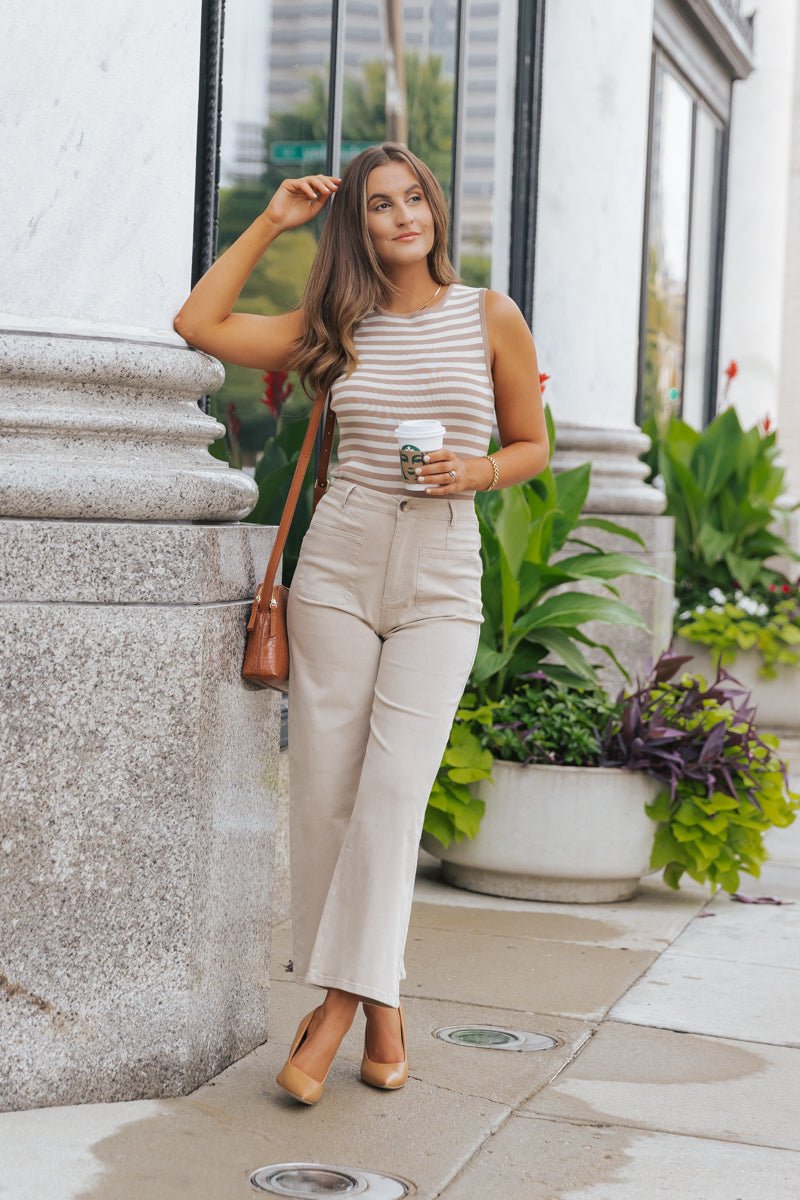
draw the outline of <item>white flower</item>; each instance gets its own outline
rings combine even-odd
[[[702,605],[697,605],[694,610],[695,615],[700,615],[706,611],[706,606]]]
[[[717,604],[725,605],[726,597],[722,591],[717,586],[709,590],[709,597]]]

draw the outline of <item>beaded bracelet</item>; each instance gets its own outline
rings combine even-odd
[[[485,455],[492,465],[493,471],[493,477],[492,481],[485,490],[491,490],[496,487],[499,477],[499,466],[493,455]]]

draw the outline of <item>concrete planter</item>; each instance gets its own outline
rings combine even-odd
[[[477,837],[443,846],[430,834],[422,833],[422,848],[441,860],[445,881],[472,891],[523,899],[586,903],[611,902],[633,897],[648,867],[656,826],[644,811],[660,790],[659,782],[644,773],[608,768],[516,764],[495,760],[492,783],[481,780],[475,791],[487,804]]]
[[[800,668],[793,666],[779,666],[777,678],[771,680],[762,678],[757,674],[763,660],[758,650],[739,651],[727,669],[751,692],[752,701],[757,707],[757,724],[762,731],[775,731],[783,737],[800,737]],[[716,662],[709,647],[676,635],[673,646],[675,653],[692,655],[693,661],[684,668],[703,675],[709,683],[716,675]]]

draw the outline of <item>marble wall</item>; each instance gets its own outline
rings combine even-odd
[[[46,0],[33,8],[14,3],[4,22],[3,117],[12,142],[0,180],[7,250],[0,286],[0,661],[5,701],[0,721],[0,1109],[172,1095],[192,1089],[267,1038],[279,731],[278,695],[241,679],[247,611],[270,554],[275,529],[240,523],[258,498],[255,482],[207,452],[224,429],[196,403],[224,380],[222,364],[187,347],[171,324],[191,286],[201,6],[190,1],[59,5]]]
[[[120,0],[106,5],[87,0],[40,0],[34,5],[13,2],[4,14],[3,120],[13,139],[13,169],[0,173],[0,201],[4,217],[5,267],[0,279],[0,327],[55,330],[147,338],[182,346],[171,320],[185,298],[191,268],[200,48],[200,6],[195,0],[172,0],[168,7],[156,0]]]

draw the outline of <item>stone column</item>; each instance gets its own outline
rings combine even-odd
[[[8,264],[0,279],[0,599],[4,699],[0,781],[0,1109],[173,1095],[191,1090],[266,1039],[275,781],[279,712],[276,693],[249,688],[240,677],[246,607],[268,556],[275,530],[238,523],[256,502],[256,484],[207,452],[223,426],[201,412],[196,400],[222,384],[221,364],[188,348],[171,325],[191,283],[201,9],[192,0],[99,6],[87,0],[63,6],[42,0],[33,7],[14,6],[6,24],[3,112],[13,140],[0,181]]]
[[[793,412],[779,412],[782,343],[788,361],[797,342],[797,304],[784,286],[796,270],[798,235],[796,225],[789,221],[790,186],[792,159],[792,106],[797,28],[797,0],[757,5],[754,30],[754,71],[745,83],[737,82],[733,89],[720,340],[720,366],[735,358],[740,372],[731,384],[729,396],[745,428],[770,415],[794,436],[782,444],[782,456],[787,463],[795,492],[800,482],[796,467],[800,438]],[[797,378],[783,396],[789,409],[797,409]]]
[[[648,471],[638,457],[650,443],[634,421],[652,30],[652,3],[629,4],[622,0],[583,0],[579,22],[570,0],[549,0],[546,8],[533,327],[541,370],[551,376],[545,391],[557,426],[557,444],[552,463],[556,471],[591,461],[592,479],[587,512],[607,517],[638,532],[647,546],[646,560],[669,576],[673,575],[672,519],[663,517],[664,495],[643,481]],[[649,654],[655,657],[670,639],[672,586],[629,576],[620,581],[621,598],[639,610],[651,626],[651,634],[605,625],[586,630],[611,645],[630,672],[643,671]],[[609,548],[637,553],[634,542],[592,530],[591,539]],[[603,670],[604,681],[613,691],[622,680],[616,669]]]

